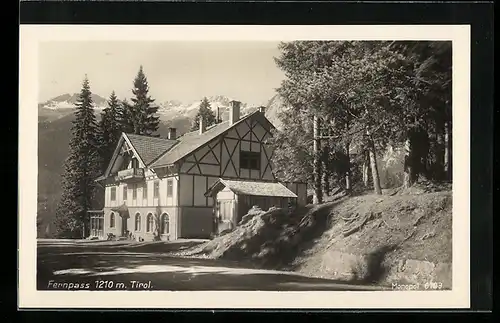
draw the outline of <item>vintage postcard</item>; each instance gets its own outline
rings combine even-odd
[[[346,308],[465,308],[469,306],[469,118],[470,29],[467,25],[411,26],[177,26],[21,25],[20,30],[19,307],[45,308]]]

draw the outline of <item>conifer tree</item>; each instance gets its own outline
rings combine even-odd
[[[105,171],[106,168],[111,158],[115,148],[120,138],[122,130],[122,127],[120,123],[121,114],[121,108],[114,90],[110,96],[108,102],[108,107],[105,108],[101,114],[101,119],[99,123],[99,136],[101,151],[102,166],[101,171]]]
[[[408,175],[408,186],[417,180],[419,175],[439,178],[439,169],[449,172],[449,157],[452,153],[449,135],[451,126],[451,42],[400,42],[378,41],[374,42],[344,41],[324,41],[314,42],[300,41],[280,44],[281,55],[276,59],[277,66],[285,72],[285,79],[277,90],[291,108],[300,113],[306,111],[332,121],[331,135],[339,146],[344,146],[346,151],[351,143],[365,150],[369,158],[374,189],[378,195],[381,191],[376,157],[389,146],[398,147],[409,141],[405,171]],[[280,146],[273,158],[285,161],[295,158],[294,153],[297,140],[288,140],[286,145]],[[431,162],[436,170],[431,173],[428,168]],[[432,162],[427,156],[432,155]]]
[[[159,117],[155,115],[157,113],[158,107],[153,104],[155,100],[150,97],[149,92],[149,87],[146,75],[145,74],[141,65],[137,75],[133,83],[135,87],[131,90],[134,96],[131,100],[133,104],[133,115],[132,122],[134,126],[134,134],[158,137],[158,134],[155,134],[159,126]]]
[[[100,174],[100,167],[101,163],[99,154],[97,132],[97,125],[89,82],[87,76],[85,76],[80,94],[76,104],[75,119],[71,131],[72,136],[70,141],[69,154],[65,162],[65,169],[62,182],[63,190],[62,196],[57,208],[56,215],[56,226],[59,237],[76,238],[81,238],[86,236],[88,231],[88,226],[87,211],[94,207],[96,199],[97,184],[94,179]]]
[[[199,129],[199,123],[200,117],[202,117],[206,127],[208,127],[216,123],[216,117],[214,113],[211,108],[210,104],[207,98],[206,97],[201,101],[199,109],[196,115],[191,128],[191,132]]]
[[[136,115],[134,107],[127,99],[125,99],[120,102],[121,109],[120,110],[120,125],[123,132],[128,133],[134,133],[134,124],[136,124],[135,117],[136,119]]]

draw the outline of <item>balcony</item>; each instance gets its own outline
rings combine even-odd
[[[116,176],[115,177],[115,181],[120,182],[125,182],[129,183],[138,182],[144,180],[144,169],[140,168],[132,168],[124,170],[118,171]]]

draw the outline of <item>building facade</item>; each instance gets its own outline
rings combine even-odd
[[[148,241],[156,239],[171,240],[182,238],[209,238],[214,232],[214,223],[217,212],[214,200],[205,194],[219,179],[252,181],[267,183],[277,183],[273,173],[271,159],[273,153],[272,147],[265,142],[270,137],[273,126],[265,116],[262,108],[255,112],[240,118],[240,103],[232,100],[229,113],[229,120],[207,128],[201,120],[199,130],[187,133],[177,139],[175,129],[170,128],[169,138],[156,138],[123,133],[118,143],[107,170],[97,181],[105,187],[105,206],[103,210],[90,212],[91,236],[106,239],[109,234],[119,237],[126,237],[141,241]],[[306,204],[306,185],[302,183],[290,183],[285,184],[297,197],[297,204]]]

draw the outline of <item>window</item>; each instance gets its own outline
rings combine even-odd
[[[136,213],[135,218],[135,231],[140,231],[141,229],[141,217],[139,213]]]
[[[146,231],[147,232],[152,232],[153,230],[154,221],[153,214],[149,213],[147,216]]]
[[[137,185],[133,185],[132,188],[132,194],[133,200],[136,200],[137,198]]]
[[[159,196],[159,181],[155,181],[154,184],[154,198],[158,198]]]
[[[164,213],[161,218],[162,224],[161,229],[161,233],[164,234],[169,234],[169,218],[168,214]]]
[[[112,212],[110,215],[110,228],[114,228],[115,226],[115,214]]]
[[[172,179],[168,179],[167,182],[167,197],[172,197],[173,193],[173,181]]]
[[[127,202],[128,198],[128,189],[126,184],[124,187],[123,185],[123,202]]]
[[[139,168],[139,164],[138,159],[134,157],[133,159],[132,157],[131,164],[132,168]]]
[[[148,192],[148,188],[147,183],[148,182],[144,183],[143,188],[143,199],[147,199]]]
[[[128,198],[127,195],[127,187],[126,184],[123,188],[123,201],[126,202]]]
[[[240,154],[240,168],[246,169],[259,170],[260,170],[260,162],[261,158],[260,156],[260,152],[255,152],[241,151]]]
[[[111,187],[111,201],[116,201],[116,187]]]

